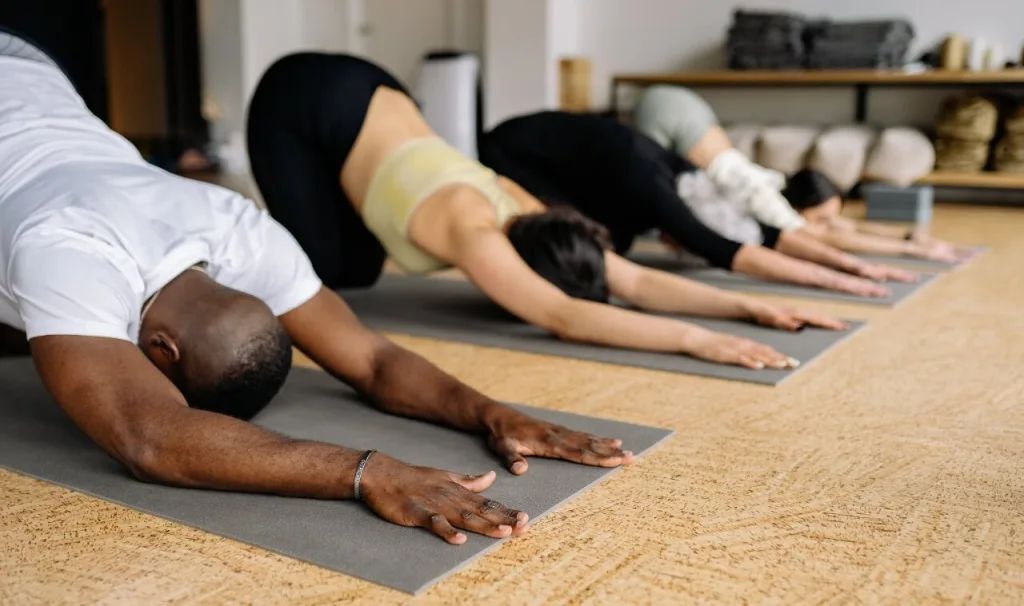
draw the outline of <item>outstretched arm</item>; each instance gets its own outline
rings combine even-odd
[[[32,355],[44,383],[64,411],[90,438],[142,480],[178,486],[252,492],[330,499],[352,499],[355,471],[361,452],[325,443],[290,438],[228,416],[190,408],[181,393],[145,358],[136,345],[116,339],[49,335],[31,340]],[[494,472],[471,476],[411,466],[379,453],[367,462],[361,484],[361,497],[378,515],[396,524],[425,527],[451,543],[464,543],[467,537],[456,527],[500,538],[526,530],[527,516],[478,495],[495,481]]]
[[[774,281],[798,284],[853,294],[858,296],[879,297],[885,296],[890,292],[886,287],[867,280],[836,271],[814,263],[793,258],[762,246],[745,245],[735,254],[731,270]]]
[[[954,263],[970,255],[947,242],[931,238],[920,231],[907,231],[889,226],[866,223],[859,223],[843,217],[836,217],[823,229],[814,234],[824,242],[841,249],[854,252],[892,256],[905,256]]]
[[[790,358],[766,346],[748,340],[709,331],[693,324],[625,309],[607,304],[572,298],[534,272],[522,259],[504,234],[490,226],[483,224],[476,227],[461,226],[452,236],[452,257],[469,278],[496,303],[521,319],[544,329],[562,339],[632,349],[687,354],[712,361],[756,368],[772,367],[781,368],[791,365]]]
[[[282,321],[297,347],[333,375],[366,394],[377,407],[389,413],[426,420],[465,431],[484,434],[493,450],[500,456],[513,473],[524,474],[528,466],[525,456],[539,456],[564,459],[585,464],[612,467],[632,461],[632,453],[621,451],[621,441],[596,437],[540,421],[518,412],[487,397],[442,371],[421,357],[396,345],[382,336],[364,327],[336,293],[323,289],[308,302],[283,316]]]
[[[913,272],[876,264],[872,264],[840,250],[823,241],[813,232],[802,230],[787,230],[781,232],[775,250],[796,258],[812,262],[858,276],[874,280],[912,282],[918,278]]]
[[[805,285],[840,291],[862,296],[885,296],[888,290],[867,280],[853,277],[810,262],[796,259],[759,245],[743,244],[725,238],[702,223],[690,210],[669,183],[653,174],[650,181],[637,195],[643,196],[645,203],[653,209],[654,216],[661,231],[681,246],[709,261],[712,265],[733,271],[771,280]]]
[[[609,251],[606,255],[607,278],[614,295],[646,310],[748,320],[764,325],[787,330],[796,330],[806,325],[811,325],[834,329],[844,329],[844,323],[828,315],[777,306],[748,296],[719,289],[669,273],[648,268],[629,261]]]

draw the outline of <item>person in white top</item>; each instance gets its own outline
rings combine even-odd
[[[409,465],[386,456],[276,435],[245,421],[267,404],[287,377],[293,344],[332,374],[369,396],[381,409],[479,433],[515,475],[527,471],[527,455],[560,458],[591,465],[616,466],[633,460],[620,441],[576,432],[525,416],[484,396],[361,325],[338,295],[322,286],[309,261],[290,234],[254,203],[226,189],[177,177],[147,164],[132,145],[91,115],[67,78],[53,63],[0,53],[0,327],[0,343],[27,344],[44,384],[64,411],[99,445],[141,479],[177,485],[327,498],[360,498],[379,515],[398,524],[426,527],[450,543],[465,543],[464,529],[500,538],[525,531],[528,516],[478,495],[495,480],[494,472],[470,476]]]

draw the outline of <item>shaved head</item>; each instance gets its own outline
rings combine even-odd
[[[252,417],[268,403],[281,387],[291,367],[291,342],[281,323],[263,302],[249,295],[221,286],[200,272],[186,272],[169,284],[154,302],[140,330],[140,345],[150,359],[182,392],[191,407],[217,412],[245,419]]]

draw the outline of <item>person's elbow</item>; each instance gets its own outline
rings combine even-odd
[[[566,341],[582,341],[586,332],[587,313],[585,308],[593,303],[579,299],[566,297],[566,299],[558,304],[553,306],[544,313],[542,320],[536,323],[558,339]]]
[[[145,482],[183,486],[190,485],[189,477],[182,464],[182,459],[173,452],[159,432],[141,427],[137,424],[126,421],[119,424],[115,431],[111,446],[111,454],[124,465],[131,475],[138,480]]]

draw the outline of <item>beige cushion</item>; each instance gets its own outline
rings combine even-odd
[[[803,168],[806,157],[820,131],[819,127],[809,126],[791,126],[773,126],[762,128],[756,150],[756,163],[787,175],[791,175]]]
[[[916,129],[905,127],[885,128],[879,135],[874,145],[869,152],[864,170],[864,176],[872,180],[877,180],[905,187],[931,172],[935,163],[935,150],[929,138]]]
[[[808,158],[807,167],[825,174],[843,193],[849,191],[860,179],[863,173],[868,151],[875,138],[875,131],[870,127],[858,125],[832,127],[820,134]]]

